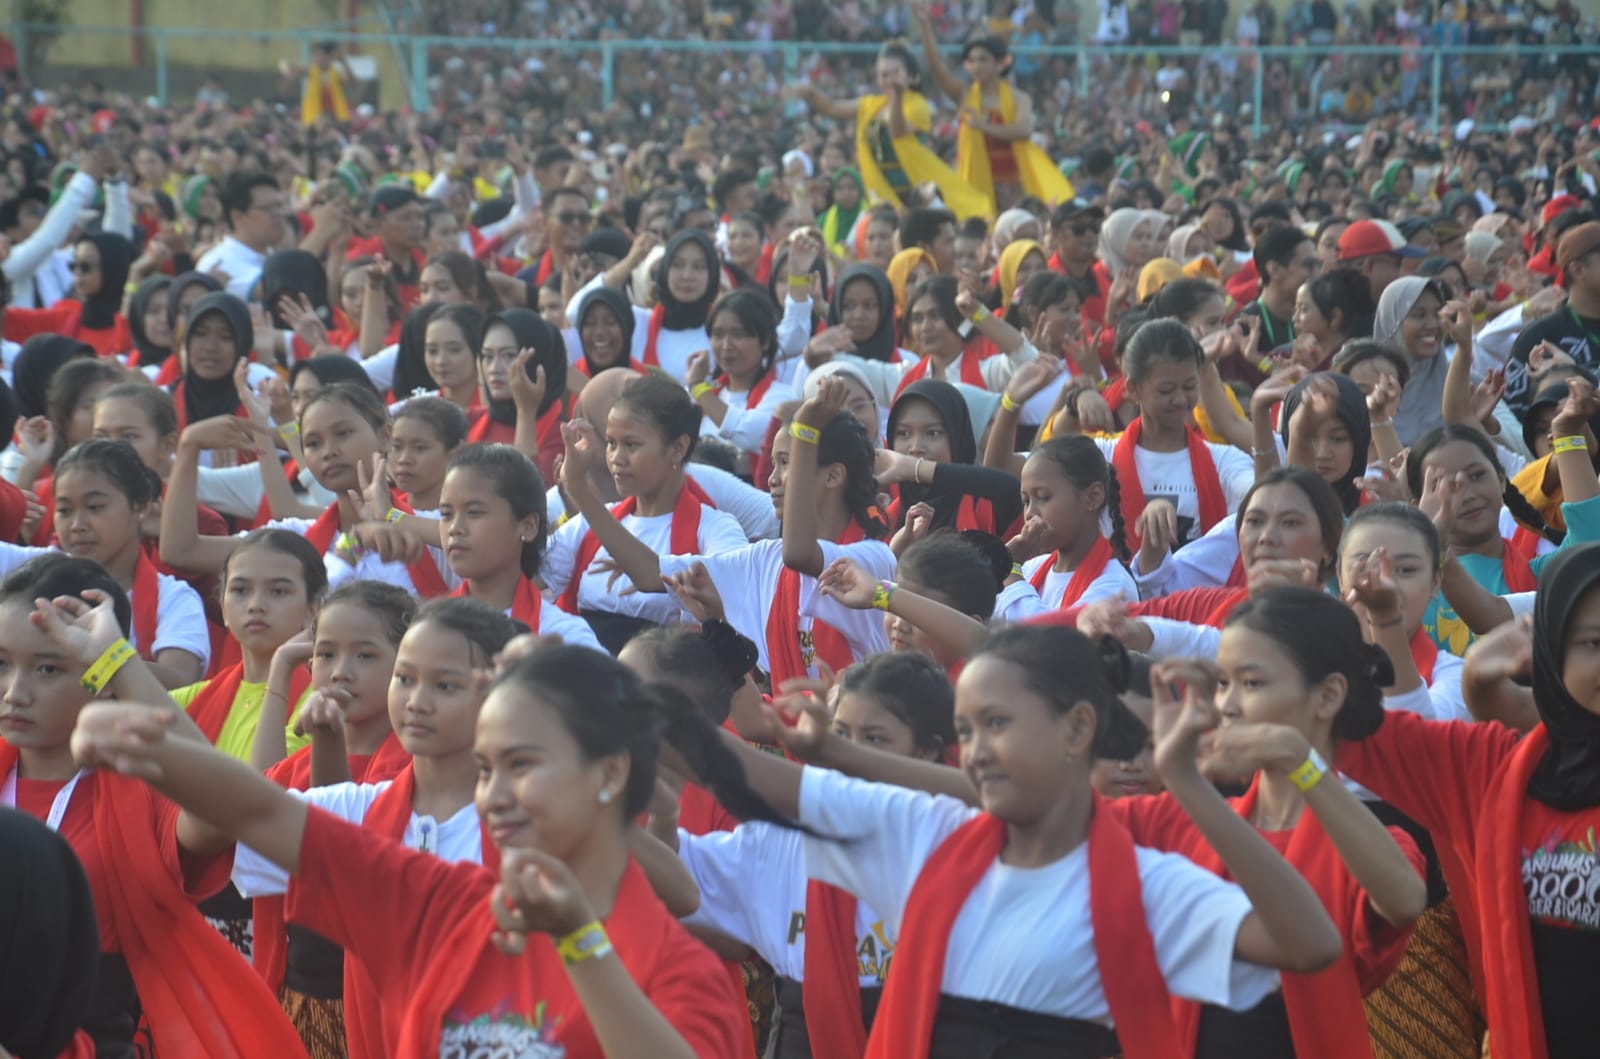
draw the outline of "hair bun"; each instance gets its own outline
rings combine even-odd
[[[1112,636],[1102,636],[1097,644],[1100,665],[1105,676],[1113,691],[1118,695],[1122,695],[1128,690],[1132,673],[1132,664],[1125,645]]]
[[[701,637],[714,654],[733,687],[737,689],[742,686],[746,677],[759,663],[759,652],[756,645],[725,622],[717,619],[709,619],[701,625]]]

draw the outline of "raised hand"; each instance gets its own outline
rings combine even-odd
[[[171,709],[158,706],[96,700],[87,705],[80,711],[70,742],[73,758],[80,767],[105,770],[151,782],[160,780],[163,773],[151,756],[152,749],[164,743],[177,717]]]
[[[123,636],[109,595],[97,589],[86,589],[80,598],[73,596],[59,596],[52,600],[36,599],[30,621],[77,662],[85,666],[91,665]]]
[[[596,919],[580,883],[563,861],[543,851],[524,848],[508,848],[501,851],[501,881],[490,897],[500,929],[494,936],[496,945],[509,955],[520,955],[525,949],[526,935],[539,932],[559,939]]]
[[[1162,499],[1150,500],[1135,522],[1135,533],[1141,541],[1141,556],[1147,555],[1156,558],[1170,552],[1178,541],[1179,533],[1176,508],[1171,501]],[[1141,558],[1141,570],[1145,568]]]
[[[603,459],[603,443],[592,425],[586,420],[579,418],[563,423],[561,429],[565,452],[561,483],[569,491],[589,489],[589,476],[600,466]]]
[[[1021,405],[1041,392],[1062,375],[1066,367],[1061,358],[1048,352],[1041,352],[1038,358],[1019,367],[1005,388],[1005,392],[1015,404]],[[1042,351],[1046,347],[1038,346]]]
[[[842,557],[836,560],[825,569],[818,580],[819,588],[825,595],[850,608],[860,610],[871,609],[879,582],[871,576],[869,572],[851,559]]]
[[[294,723],[294,731],[299,735],[315,738],[342,737],[345,714],[351,700],[351,694],[345,689],[331,686],[314,691],[301,706]]]
[[[1048,541],[1051,530],[1048,524],[1038,516],[1030,516],[1024,522],[1020,531],[1007,542],[1007,550],[1015,563],[1023,563],[1050,550]]]
[[[1169,785],[1180,778],[1197,778],[1207,739],[1221,725],[1221,714],[1214,697],[1222,673],[1212,661],[1201,659],[1178,659],[1158,663],[1152,667],[1151,678],[1153,717],[1154,758],[1158,772]]]
[[[663,584],[679,601],[682,606],[701,624],[713,619],[726,620],[724,604],[715,584],[704,564],[697,561],[685,570],[662,578]]]
[[[1358,559],[1346,586],[1345,599],[1373,628],[1381,628],[1403,620],[1403,600],[1389,555],[1384,547]]]
[[[536,411],[543,403],[546,393],[547,385],[545,372],[542,365],[536,365],[531,379],[526,367],[538,353],[532,347],[523,349],[519,352],[511,370],[510,383],[513,399],[520,413],[524,410]]]

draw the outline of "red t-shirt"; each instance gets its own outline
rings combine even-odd
[[[4,309],[0,331],[7,340],[20,343],[37,334],[60,334],[88,344],[101,357],[122,356],[135,347],[127,319],[120,313],[115,316],[112,327],[98,329],[85,327],[82,323],[83,306],[77,300],[65,299],[47,308],[35,309],[12,307]]]
[[[438,1055],[560,1055],[568,1059],[604,1059],[598,1041],[549,937],[530,936],[527,953],[513,960],[488,944],[476,952],[461,952],[450,944],[466,919],[490,916],[488,903],[498,877],[476,864],[443,862],[313,808],[308,812],[297,878],[289,893],[289,919],[327,936],[362,961],[383,997],[406,996],[408,1011],[438,960],[472,960],[464,990],[447,1004]],[[654,1006],[678,1031],[698,1057],[726,1059],[741,1055],[741,1041],[749,1038],[746,1006],[712,953],[689,935],[657,900],[637,865],[630,864],[605,927],[618,956]]]

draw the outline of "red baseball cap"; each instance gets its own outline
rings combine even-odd
[[[1338,241],[1338,260],[1345,261],[1386,254],[1409,258],[1419,258],[1427,255],[1422,248],[1410,245],[1394,225],[1386,221],[1363,219],[1352,223],[1341,235]]]
[[[1576,196],[1569,194],[1562,194],[1551,198],[1545,205],[1541,214],[1541,225],[1548,225],[1554,218],[1571,209],[1577,208],[1582,205],[1581,200]]]

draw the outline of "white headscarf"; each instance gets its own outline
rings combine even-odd
[[[1151,219],[1150,214],[1154,212],[1128,207],[1114,210],[1103,223],[1098,246],[1098,255],[1114,279],[1129,267],[1126,255],[1127,244],[1135,228],[1141,223]]]

